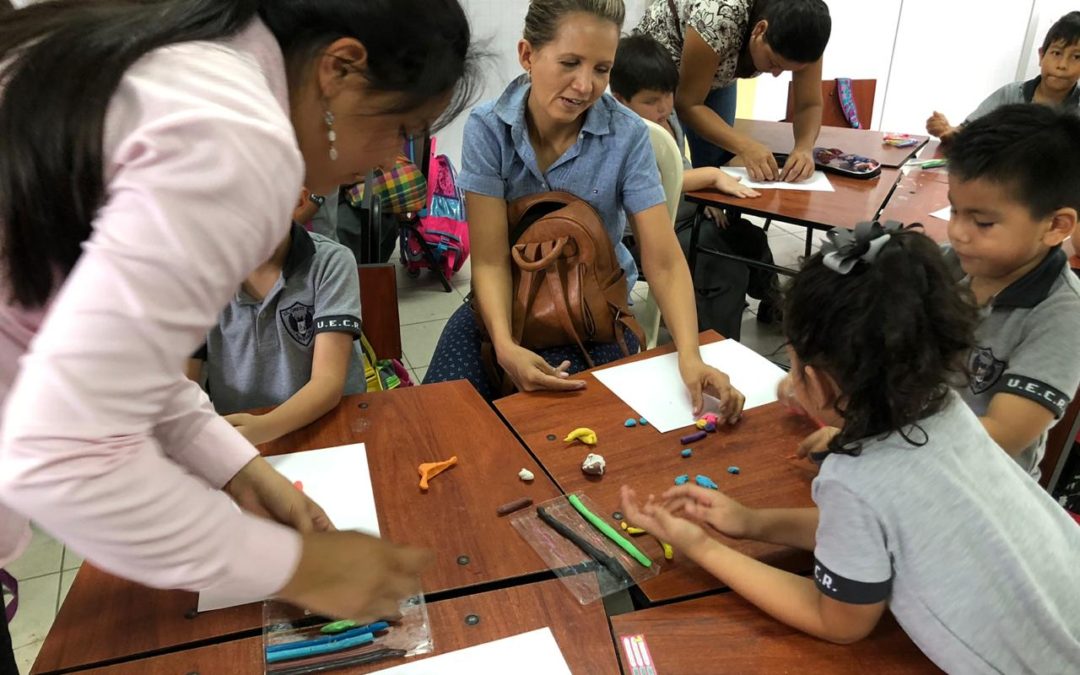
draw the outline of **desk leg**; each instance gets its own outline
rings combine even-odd
[[[696,265],[698,250],[698,243],[701,223],[703,219],[705,208],[704,204],[698,204],[693,220],[689,248],[688,265],[693,286],[695,277]]]
[[[808,227],[806,233],[805,243],[804,248],[804,257],[808,259],[811,255],[812,251],[813,236],[814,230],[812,227]]]

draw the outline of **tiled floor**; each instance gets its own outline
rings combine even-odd
[[[37,531],[28,552],[8,569],[20,582],[20,608],[11,628],[17,658],[22,674],[28,672],[83,560],[42,532]],[[452,280],[453,290],[446,294],[436,279],[426,272],[413,279],[399,269],[398,280],[402,341],[406,364],[417,384],[422,380],[445,322],[462,303],[469,289],[471,270],[468,263]],[[783,339],[777,327],[758,324],[754,315],[757,303],[752,301],[744,316],[741,342],[778,363],[787,362],[782,350]],[[773,222],[769,231],[769,241],[777,264],[795,268],[803,252],[805,228]],[[632,291],[638,300],[644,300],[644,282]],[[815,249],[823,237],[822,233],[815,233]]]

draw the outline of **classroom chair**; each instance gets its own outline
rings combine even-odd
[[[375,379],[367,372],[369,382],[368,391],[382,390],[382,381],[379,377],[377,363],[382,360],[400,361],[402,356],[399,309],[397,298],[396,269],[392,263],[358,265],[360,283],[362,339],[367,364],[375,375]]]
[[[644,119],[648,129],[651,143],[657,163],[666,200],[666,205],[673,229],[676,215],[682,195],[683,167],[683,155],[672,135],[656,123]],[[646,343],[642,349],[650,349],[657,346],[661,321],[660,310],[649,286],[646,294],[646,298],[641,309],[635,312],[635,316],[645,332]]]
[[[1044,457],[1040,463],[1040,484],[1052,494],[1061,476],[1061,472],[1067,461],[1080,428],[1080,389],[1078,389],[1062,417],[1049,431]]]

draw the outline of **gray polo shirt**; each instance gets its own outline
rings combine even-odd
[[[1080,384],[1080,280],[1070,270],[1066,256],[1060,247],[1052,250],[1037,267],[992,298],[980,311],[982,320],[976,331],[976,346],[968,360],[972,379],[961,391],[963,398],[978,416],[985,415],[992,399],[997,393],[1008,393],[1032,400],[1048,409],[1060,419]],[[1015,457],[1021,467],[1037,479],[1040,475],[1039,464],[1044,453],[1047,435],[1046,430],[1038,439]],[[946,247],[946,259],[960,278],[963,274],[954,251]],[[968,278],[962,278],[960,283],[969,283]]]
[[[948,673],[1075,673],[1080,657],[1080,527],[994,443],[972,411],[951,391],[944,408],[905,433],[924,445],[916,446],[895,433],[883,439],[865,439],[860,456],[833,454],[826,456],[811,491],[820,513],[815,546],[815,580],[821,592],[844,603],[869,604],[886,600],[899,624],[924,653]]]
[[[983,116],[1004,105],[1019,103],[1032,103],[1035,91],[1041,80],[1041,76],[1037,76],[1031,80],[1014,82],[1003,86],[994,92],[982,102],[974,112],[965,120],[964,124],[969,123]],[[1069,110],[1080,115],[1080,87],[1074,86],[1059,108],[1063,110]]]
[[[349,249],[321,235],[308,232],[295,224],[291,231],[291,244],[279,279],[263,300],[256,300],[241,290],[222,312],[218,325],[208,333],[206,347],[196,356],[206,360],[207,391],[217,411],[226,414],[283,403],[309,382],[311,375],[315,336],[323,332],[345,332],[359,337],[361,331],[359,285],[356,263]],[[356,340],[348,369],[344,394],[363,392],[366,387],[360,345]]]

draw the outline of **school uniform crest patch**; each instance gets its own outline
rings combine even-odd
[[[970,386],[973,393],[982,394],[994,386],[1005,372],[1006,362],[996,358],[989,347],[976,347],[972,351],[969,361],[969,368],[971,372]]]
[[[279,311],[281,319],[286,330],[292,338],[305,347],[310,345],[314,336],[313,307],[300,302],[296,302],[288,307]]]

